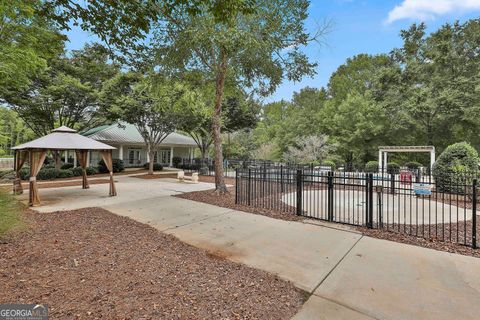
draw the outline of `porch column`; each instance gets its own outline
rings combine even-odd
[[[75,150],[73,153],[73,166],[76,167],[77,167],[77,158]]]
[[[87,159],[86,164],[87,162],[87,167],[91,166],[90,162],[91,158],[91,151],[90,149],[87,153]]]
[[[120,145],[118,150],[119,152],[119,159],[122,160],[123,160],[123,145]]]
[[[173,147],[171,147],[170,150],[170,161],[169,166],[172,167],[173,167]]]
[[[147,149],[146,151],[146,162],[149,163],[150,161],[149,153]]]

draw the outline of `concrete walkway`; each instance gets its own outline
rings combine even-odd
[[[289,222],[172,197],[171,195],[189,191],[209,189],[213,185],[204,183],[196,184],[179,183],[172,179],[152,180],[124,177],[118,177],[118,197],[106,197],[108,185],[92,185],[89,190],[80,190],[76,187],[39,190],[45,204],[35,209],[43,212],[97,206],[151,225],[163,232],[169,233],[192,245],[209,250],[228,259],[270,272],[290,281],[312,295],[294,319],[480,319],[480,259],[441,252],[418,247],[365,237],[357,233],[308,223]]]

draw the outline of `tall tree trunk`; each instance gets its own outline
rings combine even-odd
[[[149,175],[153,175],[154,171],[153,169],[154,165],[154,154],[155,152],[151,146],[149,145],[147,149],[149,156],[149,168],[148,173]]]
[[[215,182],[216,188],[215,192],[219,195],[227,193],[227,190],[224,178],[223,163],[222,145],[221,136],[221,119],[222,103],[225,80],[227,70],[226,61],[226,57],[222,51],[221,56],[222,61],[219,70],[217,71],[216,82],[215,109],[214,111],[212,127],[214,144],[215,156]]]

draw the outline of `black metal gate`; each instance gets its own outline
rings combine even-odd
[[[242,204],[332,222],[379,229],[396,232],[432,240],[453,242],[476,247],[477,215],[477,177],[466,175],[451,177],[440,183],[434,183],[431,178],[419,180],[415,183],[396,174],[378,174],[358,172],[328,172],[316,170],[312,168],[295,168],[279,166],[266,168],[244,169],[236,169],[236,204]]]

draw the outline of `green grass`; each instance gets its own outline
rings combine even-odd
[[[11,194],[6,190],[0,188],[0,238],[6,235],[10,231],[14,229],[20,228],[24,226],[24,222],[22,218],[22,212],[24,208],[22,204]]]

